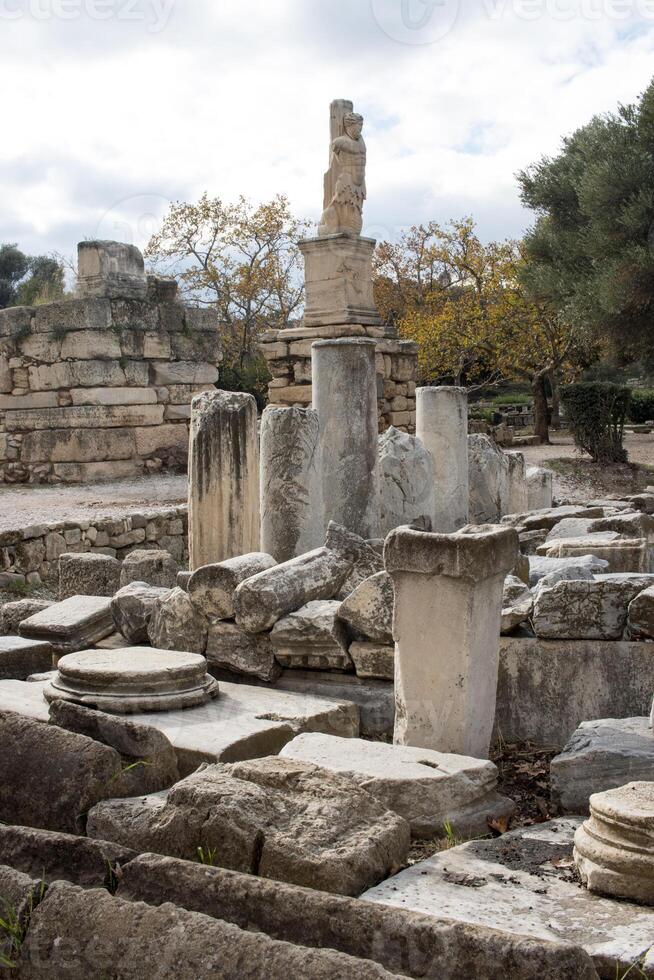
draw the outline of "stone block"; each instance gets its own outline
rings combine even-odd
[[[70,393],[73,405],[95,405],[99,406],[114,405],[156,404],[157,400],[156,392],[150,388],[117,387],[113,388],[84,388],[72,389]]]
[[[576,578],[587,579],[591,576],[598,575],[608,570],[608,562],[593,555],[587,554],[570,558],[553,558],[538,556],[529,556],[529,584],[532,589],[536,586],[547,576],[550,582],[554,582],[553,575],[559,581]]]
[[[550,588],[538,590],[534,606],[533,627],[538,637],[555,639],[620,639],[626,626],[628,606],[641,589],[638,581],[627,579],[623,581],[562,581]]]
[[[301,405],[308,406],[312,403],[312,385],[296,385],[271,389],[269,394],[271,404]]]
[[[108,883],[109,869],[115,869],[117,864],[123,866],[136,857],[136,853],[130,849],[106,842],[97,841],[84,837],[36,828],[0,825],[0,852],[5,862],[14,868],[48,882],[62,879],[86,887],[105,887]]]
[[[121,387],[128,385],[148,386],[148,364],[136,361],[125,362],[123,366],[116,361],[89,360],[87,361],[72,361],[40,366],[32,366],[28,369],[30,390],[35,391],[52,390],[64,388],[116,386]]]
[[[22,621],[52,605],[52,601],[27,598],[13,602],[5,603],[0,609],[0,634],[9,636],[18,633],[18,627]]]
[[[299,244],[305,261],[306,305],[304,320],[305,328],[320,327],[327,325],[378,325],[381,321],[375,306],[372,285],[372,259],[375,243],[372,239],[342,235],[332,235],[327,237],[304,240]]]
[[[323,601],[311,601],[298,610],[278,621],[273,628],[270,638],[276,658],[283,667],[291,668],[348,671],[354,668],[348,650],[348,642],[345,627],[338,617],[340,606],[338,601]]]
[[[215,384],[219,377],[219,370],[214,364],[188,361],[179,362],[153,364],[153,380],[155,385],[182,384]]]
[[[167,597],[170,589],[149,585],[144,582],[133,582],[117,590],[112,600],[111,607],[114,623],[118,631],[129,645],[135,645],[147,643],[149,639],[148,632],[149,625],[157,600]]]
[[[106,405],[104,406],[73,406],[65,408],[40,409],[20,411],[8,411],[5,416],[7,431],[39,430],[43,429],[88,428],[94,429],[133,426],[160,425],[163,421],[164,407],[160,405],[146,405],[118,406]]]
[[[190,405],[166,405],[164,413],[164,418],[166,422],[173,421],[190,420],[191,414],[191,406]]]
[[[21,459],[24,463],[55,462],[84,462],[95,457],[104,461],[126,459],[131,459],[136,453],[136,443],[134,432],[127,428],[103,429],[46,429],[24,433],[21,449]]]
[[[229,765],[206,767],[176,785],[167,796],[123,802],[114,800],[94,808],[88,819],[88,836],[119,842],[130,838],[130,846],[193,860],[199,848],[218,842],[214,861],[223,867],[341,894],[359,894],[368,881],[379,881],[404,860],[408,850],[410,833],[408,824],[347,778],[307,763],[274,757]]]
[[[109,462],[79,463],[56,463],[53,467],[54,475],[65,483],[84,483],[103,482],[142,475],[143,467],[139,460],[117,460]]]
[[[386,680],[394,681],[395,661],[395,649],[393,645],[385,645],[380,643],[356,641],[349,646],[349,653],[354,665],[357,676],[363,678]]]
[[[17,342],[17,347],[20,354],[24,357],[47,364],[51,364],[60,360],[62,348],[63,339],[50,336],[43,334],[31,334]]]
[[[248,634],[235,623],[221,621],[210,624],[205,655],[211,667],[247,677],[254,677],[266,683],[276,682],[281,673],[281,668],[274,656],[269,633],[255,634]]]
[[[60,602],[56,603],[20,623],[20,635],[29,639],[44,640],[51,643],[56,654],[61,655],[84,649],[109,635],[113,630],[113,622],[110,605],[111,600],[107,597],[89,596],[75,596]]]
[[[91,360],[112,360],[119,359],[122,353],[119,339],[113,331],[103,331],[83,330],[66,333],[61,345],[61,359],[65,361],[70,360],[74,361]]]
[[[542,556],[553,558],[574,557],[592,554],[608,563],[608,571],[616,573],[626,572],[641,573],[648,573],[650,569],[649,546],[646,539],[637,539],[623,538],[617,532],[604,531],[573,539],[558,540],[546,543],[538,548]]]
[[[147,583],[149,585],[167,589],[175,588],[179,568],[177,563],[167,551],[159,550],[135,550],[124,559],[120,572],[120,584],[121,588],[133,582]],[[145,532],[142,533],[141,541],[145,539]]]
[[[56,392],[28,392],[24,394],[16,396],[10,395],[0,395],[0,411],[30,409],[54,407],[58,407],[58,396]]]
[[[82,298],[71,300],[65,300],[33,308],[32,330],[36,333],[47,333],[59,337],[69,331],[78,330],[108,330],[112,324],[111,306],[108,300],[103,298]]]
[[[492,762],[416,748],[317,734],[301,734],[283,748],[280,757],[307,762],[348,777],[377,799],[389,810],[399,814],[409,823],[413,836],[419,838],[446,837],[445,824],[450,824],[458,839],[487,834],[489,818],[495,820],[510,817],[515,809],[513,802],[497,793],[498,771]]]
[[[0,338],[12,338],[25,336],[32,328],[32,321],[34,312],[32,307],[12,307],[0,310]]]
[[[113,323],[114,327],[122,332],[126,330],[144,332],[157,332],[160,327],[160,310],[164,307],[159,307],[140,299],[114,299],[111,304]]]
[[[53,649],[49,643],[41,641],[34,641],[15,636],[0,636],[0,679],[25,680],[32,674],[50,670],[52,666]],[[3,610],[3,625],[5,614],[6,605]],[[16,603],[8,605],[19,605]]]
[[[168,650],[188,651],[194,653],[204,653],[207,641],[208,623],[205,617],[195,609],[187,593],[177,587],[156,601],[148,627],[148,636],[153,647]]]
[[[506,456],[487,435],[475,434],[468,436],[470,519],[474,524],[497,523],[503,515],[508,514],[509,500],[509,464]]]
[[[172,357],[171,340],[167,334],[159,332],[155,333],[146,332],[143,336],[143,356],[147,359],[158,360],[167,360]]]
[[[147,295],[147,282],[142,254],[136,246],[112,241],[85,241],[78,244],[78,268],[77,289],[80,296],[98,296],[112,298],[121,297],[139,299],[145,299]]]
[[[392,629],[394,591],[392,579],[386,572],[378,572],[361,583],[341,604],[338,615],[357,634],[379,643],[393,645]]]
[[[654,584],[635,597],[628,607],[628,628],[630,636],[639,637],[654,638]]]
[[[187,590],[195,607],[210,620],[228,620],[234,618],[235,613],[233,597],[236,589],[240,583],[257,574],[275,566],[277,562],[268,554],[257,552],[233,558],[216,564],[203,566],[192,573],[188,582]]]
[[[189,435],[188,426],[182,422],[181,424],[163,424],[155,427],[149,426],[144,428],[136,427],[134,431],[136,442],[136,451],[138,456],[147,458],[160,452],[174,450],[184,454],[188,452]]]
[[[400,525],[413,523],[416,519],[426,518],[431,521],[435,512],[435,473],[434,464],[430,455],[419,440],[390,426],[379,438],[380,523],[381,534],[384,536]]]
[[[58,565],[59,575],[59,599],[63,600],[77,595],[103,596],[112,597],[119,587],[121,571],[121,565],[115,558],[98,554],[64,554],[60,556]]]

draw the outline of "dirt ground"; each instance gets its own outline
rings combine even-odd
[[[593,463],[589,457],[578,452],[571,437],[566,434],[551,433],[552,445],[527,447],[518,449],[524,454],[527,464],[546,467],[555,471],[554,490],[556,500],[579,503],[608,495],[637,493],[649,485],[654,485],[654,435],[634,434],[628,433],[625,437],[624,444],[629,456],[629,464],[608,467]]]

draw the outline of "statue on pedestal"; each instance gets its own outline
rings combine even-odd
[[[330,155],[329,168],[324,179],[324,209],[319,229],[319,237],[344,233],[359,236],[362,229],[362,219],[363,203],[366,198],[365,170],[366,166],[366,146],[362,137],[363,117],[353,111],[353,103],[346,100],[335,100],[330,106]]]

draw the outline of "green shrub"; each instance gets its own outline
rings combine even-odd
[[[631,389],[616,384],[601,382],[573,384],[563,389],[562,399],[566,412],[566,419],[577,446],[588,453],[597,463],[626,462],[627,454],[623,446],[624,425],[631,398]]]
[[[642,389],[633,391],[629,408],[628,415],[631,422],[638,424],[642,424],[654,420],[654,390],[650,389]]]

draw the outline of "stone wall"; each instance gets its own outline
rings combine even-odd
[[[109,555],[122,560],[134,549],[162,549],[168,551],[181,566],[188,561],[188,509],[186,505],[160,508],[119,516],[98,516],[88,521],[70,520],[0,532],[0,589],[15,588],[19,590],[26,585],[36,587],[43,582],[56,583],[58,575],[58,558],[65,553],[97,553]]]
[[[282,406],[300,405],[307,406],[312,402],[311,367],[311,346],[316,340],[341,337],[366,336],[376,340],[379,426],[380,433],[393,426],[403,431],[415,432],[416,410],[417,345],[411,341],[399,340],[386,329],[379,326],[367,326],[347,324],[339,326],[322,326],[290,328],[266,332],[261,347],[272,377],[268,392],[270,404]]]
[[[221,356],[217,334],[218,322],[214,311],[185,307],[175,300],[176,283],[142,275],[143,299],[115,297],[115,288],[103,296],[93,295],[31,308],[21,307],[0,310],[0,483],[73,483],[137,475],[166,466],[186,464],[191,397],[217,383]]]

